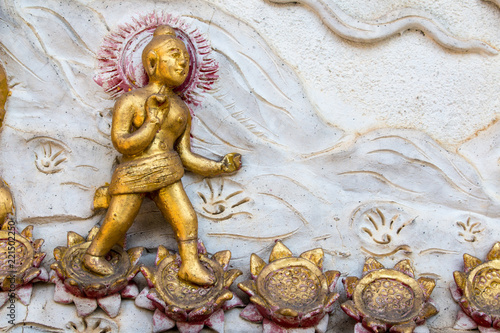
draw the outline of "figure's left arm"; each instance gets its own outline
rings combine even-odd
[[[184,132],[177,142],[176,147],[177,152],[178,152],[183,164],[186,169],[195,173],[205,176],[214,176],[222,174],[235,172],[241,168],[241,155],[237,153],[232,153],[225,155],[221,161],[214,161],[196,154],[191,151],[190,135],[191,121],[190,115]]]

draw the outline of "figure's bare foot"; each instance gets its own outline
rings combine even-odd
[[[94,256],[87,253],[86,253],[83,258],[83,263],[86,268],[95,273],[106,276],[111,275],[114,271],[112,266],[104,257],[100,256]]]
[[[186,264],[182,262],[178,275],[180,279],[185,280],[194,284],[205,286],[213,285],[215,282],[215,278],[212,273],[211,273],[197,260],[195,261],[187,262]]]

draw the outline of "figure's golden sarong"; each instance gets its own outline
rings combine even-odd
[[[172,184],[181,179],[184,174],[184,168],[177,152],[173,151],[155,155],[148,157],[122,163],[118,166],[113,174],[109,190],[109,194],[113,195],[122,194],[151,192],[162,188],[168,185]]]

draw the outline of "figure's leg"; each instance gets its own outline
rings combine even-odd
[[[181,181],[177,182],[159,190],[154,200],[166,220],[170,222],[176,236],[182,263],[179,272],[180,278],[199,285],[211,285],[215,282],[214,277],[200,262],[198,256],[197,244],[198,238],[198,223],[196,214],[183,188]]]
[[[105,218],[102,225],[85,254],[83,258],[83,263],[89,270],[102,275],[109,275],[113,273],[113,268],[104,257],[114,245],[121,241],[132,224],[138,213],[143,199],[143,194],[124,194],[112,196],[110,204]]]

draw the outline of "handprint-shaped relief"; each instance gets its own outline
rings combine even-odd
[[[197,193],[200,199],[199,201],[202,212],[200,212],[203,216],[209,219],[219,221],[226,220],[239,213],[247,213],[243,211],[244,205],[252,200],[246,196],[241,185],[233,181],[221,179],[211,179],[205,178],[204,185]]]
[[[473,242],[477,241],[477,236],[483,232],[485,228],[481,228],[481,223],[479,222],[473,222],[471,221],[471,217],[468,217],[467,221],[465,223],[461,221],[457,221],[456,223],[459,227],[461,231],[457,235],[461,236],[464,241],[469,242]]]
[[[83,318],[80,323],[69,322],[66,326],[67,329],[66,332],[71,333],[112,333],[119,332],[115,323],[108,319],[100,318]]]
[[[376,245],[386,245],[395,243],[397,238],[401,238],[401,234],[404,229],[414,221],[416,217],[409,213],[401,206],[395,203],[389,202],[383,203],[370,203],[359,208],[354,213],[350,220],[360,225],[360,236],[369,243]]]
[[[47,174],[51,174],[59,172],[63,170],[63,166],[61,164],[66,161],[67,161],[68,155],[71,151],[63,142],[58,140],[46,137],[36,137],[27,141],[35,143],[34,147],[35,163],[36,168],[41,172]]]

